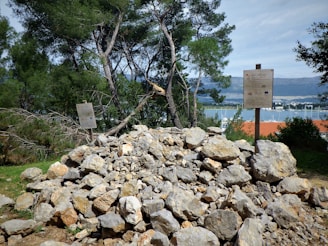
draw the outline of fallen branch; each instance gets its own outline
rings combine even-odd
[[[150,98],[152,98],[155,93],[156,95],[156,92],[155,91],[151,91],[142,98],[139,102],[138,106],[124,119],[116,126],[107,131],[105,135],[107,136],[111,136],[116,134],[123,128],[124,128],[133,116],[140,111]]]

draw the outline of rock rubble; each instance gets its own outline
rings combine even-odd
[[[258,153],[254,153],[254,147],[243,140],[233,142],[220,135],[219,129],[212,127],[206,132],[199,128],[182,129],[172,128],[149,129],[142,125],[136,125],[132,131],[119,137],[107,137],[101,134],[92,146],[85,145],[77,147],[51,166],[45,175],[37,168],[30,168],[21,173],[21,178],[29,181],[26,192],[17,198],[16,202],[1,195],[0,206],[11,205],[18,210],[32,210],[35,219],[27,220],[10,220],[1,224],[0,241],[7,242],[18,236],[22,238],[33,231],[38,226],[54,225],[80,231],[74,236],[73,245],[95,245],[100,242],[104,245],[237,245],[301,245],[328,244],[326,229],[322,218],[328,215],[328,190],[323,187],[313,187],[309,181],[298,177],[296,173],[296,161],[286,145],[265,140],[258,140]],[[42,245],[59,245],[55,242],[48,241]]]

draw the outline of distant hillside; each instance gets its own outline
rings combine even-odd
[[[328,90],[327,86],[319,86],[320,81],[320,77],[313,77],[311,78],[274,78],[273,89],[274,101],[284,101],[303,102],[307,101],[312,102],[318,101],[318,95]],[[226,89],[222,89],[222,94],[226,96],[225,102],[238,103],[242,102],[243,98],[243,77],[232,77],[231,83],[230,87]],[[216,83],[212,82],[209,78],[203,78],[204,88],[208,89],[213,88],[217,88]],[[200,100],[204,102],[210,103],[211,99],[207,96],[200,96]]]

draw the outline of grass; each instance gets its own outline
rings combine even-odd
[[[297,160],[297,167],[299,172],[316,174],[323,175],[328,177],[328,152],[321,152],[312,150],[300,149],[291,149],[292,153]]]
[[[20,194],[22,194],[25,190],[26,185],[28,182],[20,180],[20,174],[25,170],[28,168],[32,167],[36,167],[42,169],[43,173],[46,173],[51,164],[52,164],[56,161],[45,161],[47,162],[42,162],[34,163],[18,166],[0,166],[0,194],[2,194],[13,199],[17,198]]]

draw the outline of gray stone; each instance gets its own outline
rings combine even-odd
[[[115,189],[107,192],[102,195],[94,200],[93,202],[93,206],[99,211],[103,213],[105,213],[109,210],[111,206],[117,199],[119,195],[120,191],[119,189]]]
[[[37,222],[41,222],[45,223],[49,221],[50,221],[53,216],[55,212],[55,210],[50,204],[46,203],[41,203],[35,208],[34,213],[34,220]]]
[[[69,159],[79,164],[81,164],[85,157],[91,154],[90,149],[91,148],[85,145],[83,145],[74,149],[70,152],[68,154]]]
[[[56,180],[47,180],[39,182],[36,182],[30,183],[26,185],[26,189],[29,191],[42,191],[44,189],[50,190],[54,190],[60,187],[61,187],[61,183],[59,179],[54,179]]]
[[[159,211],[151,214],[150,217],[151,224],[154,229],[155,230],[160,232],[166,235],[168,235],[177,231],[180,229],[180,225],[178,221],[174,218],[171,212],[165,209],[163,209]]]
[[[124,220],[120,215],[113,212],[110,212],[103,215],[98,216],[98,221],[99,219],[100,225],[104,228],[111,229],[113,232],[118,233],[124,231],[126,226]]]
[[[263,239],[262,238],[262,234],[264,229],[259,219],[250,218],[246,218],[242,226],[241,227],[238,232],[238,236],[235,245],[238,246],[260,246],[264,245]]]
[[[155,233],[152,238],[151,241],[151,245],[158,246],[169,246],[170,244],[169,238],[164,234],[158,231],[155,231]]]
[[[309,202],[314,205],[320,207],[325,208],[323,209],[328,209],[328,189],[324,187],[313,187],[311,190],[310,196],[309,198]]]
[[[14,200],[10,198],[5,196],[5,195],[0,194],[0,208],[7,205],[14,205],[15,203],[15,201]]]
[[[281,181],[280,182],[277,187],[277,191],[281,193],[297,194],[300,197],[304,199],[302,200],[307,200],[310,194],[311,189],[312,185],[308,179],[299,178],[299,177],[294,176],[292,177],[287,177],[285,178]]]
[[[168,180],[173,183],[176,183],[178,180],[176,167],[167,167],[159,169],[159,174],[166,180]]]
[[[68,246],[70,245],[63,242],[59,242],[54,240],[48,240],[46,241],[41,243],[40,246]]]
[[[37,224],[35,220],[30,220],[32,219],[26,220],[18,219],[14,219],[5,222],[1,224],[1,228],[9,235],[13,235],[18,234],[26,235],[31,233]]]
[[[212,134],[216,135],[216,134],[220,135],[224,132],[223,131],[221,128],[217,127],[209,126],[211,127],[207,127],[207,132],[208,130],[209,135],[214,135]]]
[[[268,207],[266,208],[266,212],[273,217],[277,224],[283,228],[287,228],[291,227],[293,222],[297,222],[302,220],[303,218],[304,220],[304,215],[302,209],[302,203],[300,199],[297,195],[291,194],[285,194],[280,197],[276,198],[273,202],[269,203]]]
[[[244,167],[240,165],[234,164],[235,165],[231,165],[224,169],[220,173],[217,179],[217,182],[226,186],[236,185],[242,185],[248,181],[250,181],[252,178],[248,172],[246,171]]]
[[[68,171],[68,167],[65,165],[57,161],[58,162],[53,163],[49,168],[47,172],[47,178],[50,179],[55,179],[61,177],[63,177]]]
[[[42,169],[34,167],[33,167],[25,169],[21,174],[20,177],[21,180],[25,180],[31,182],[33,182],[41,179],[42,175]]]
[[[102,183],[98,185],[91,189],[89,194],[89,198],[93,200],[94,199],[102,195],[107,192],[107,189],[109,189],[109,184],[107,183]]]
[[[238,211],[238,213],[243,219],[250,218],[254,218],[260,212],[259,209],[247,195],[242,191],[240,189],[238,186],[233,186],[234,191],[229,198],[228,201],[230,205],[234,210]]]
[[[81,180],[82,184],[86,185],[92,188],[93,188],[100,184],[104,182],[103,177],[94,173],[90,173],[87,175]]]
[[[199,146],[204,140],[206,136],[206,132],[202,129],[198,127],[196,127],[194,128],[184,129],[183,131],[185,135],[185,141],[188,148],[193,149]]]
[[[103,158],[96,154],[92,154],[88,156],[86,156],[81,165],[81,169],[86,171],[91,172],[100,173],[100,172],[104,167],[105,161]]]
[[[207,171],[203,171],[199,173],[198,177],[199,181],[200,181],[205,184],[208,185],[209,185],[209,182],[214,179],[214,176],[210,173],[212,172]]]
[[[173,234],[171,241],[172,245],[183,246],[199,245],[206,246],[220,245],[220,243],[218,239],[214,233],[202,227],[192,227],[188,228],[185,228],[178,231]]]
[[[81,175],[79,170],[75,168],[70,168],[68,171],[63,177],[64,180],[68,180],[72,181],[77,180],[81,178]]]
[[[218,188],[213,186],[209,186],[208,188],[207,186],[206,192],[201,196],[202,200],[208,202],[206,203],[215,202],[220,196],[220,194],[218,192]]]
[[[202,149],[201,151],[204,156],[212,159],[220,161],[223,160],[225,161],[237,159],[240,154],[240,151],[238,147],[231,141],[226,139],[225,137],[218,135],[216,135],[216,136],[209,138],[208,142],[204,144]]]
[[[165,202],[167,207],[171,210],[174,215],[184,220],[195,220],[204,215],[208,205],[203,203],[197,198],[194,196],[193,192],[185,190],[183,190],[177,187],[175,187],[169,194]]]
[[[177,166],[176,170],[176,174],[179,180],[181,180],[185,183],[189,183],[197,181],[197,177],[191,169],[182,167],[181,166]]]
[[[206,158],[203,160],[202,167],[205,169],[213,173],[213,174],[217,174],[220,173],[220,172],[222,168],[222,163],[211,159],[210,158]]]
[[[142,206],[142,210],[148,217],[153,213],[159,211],[163,209],[165,205],[164,200],[160,199],[150,199],[148,200],[143,200]]]
[[[119,204],[120,212],[121,216],[125,219],[125,221],[133,225],[135,225],[139,223],[143,219],[141,211],[141,208],[142,206],[140,202],[136,197],[132,196],[126,196],[128,197],[123,197],[119,199]]]
[[[33,193],[27,192],[26,192],[21,195],[17,197],[15,207],[15,209],[19,211],[23,211],[28,209],[32,207],[34,203],[34,197]]]
[[[279,181],[286,177],[293,176],[296,172],[296,159],[292,155],[289,149],[285,144],[277,142],[272,142],[268,140],[258,140],[257,145],[260,152],[252,156],[251,163],[252,171],[255,178],[262,181],[271,183]]]
[[[242,221],[238,214],[236,212],[220,209],[218,209],[213,212],[207,216],[205,217],[204,224],[205,228],[206,228],[214,233],[219,239],[224,240],[231,240],[237,233]]]
[[[250,143],[243,139],[239,140],[234,141],[235,145],[241,150],[244,151],[248,151],[254,153],[255,151],[255,147],[250,144]]]

